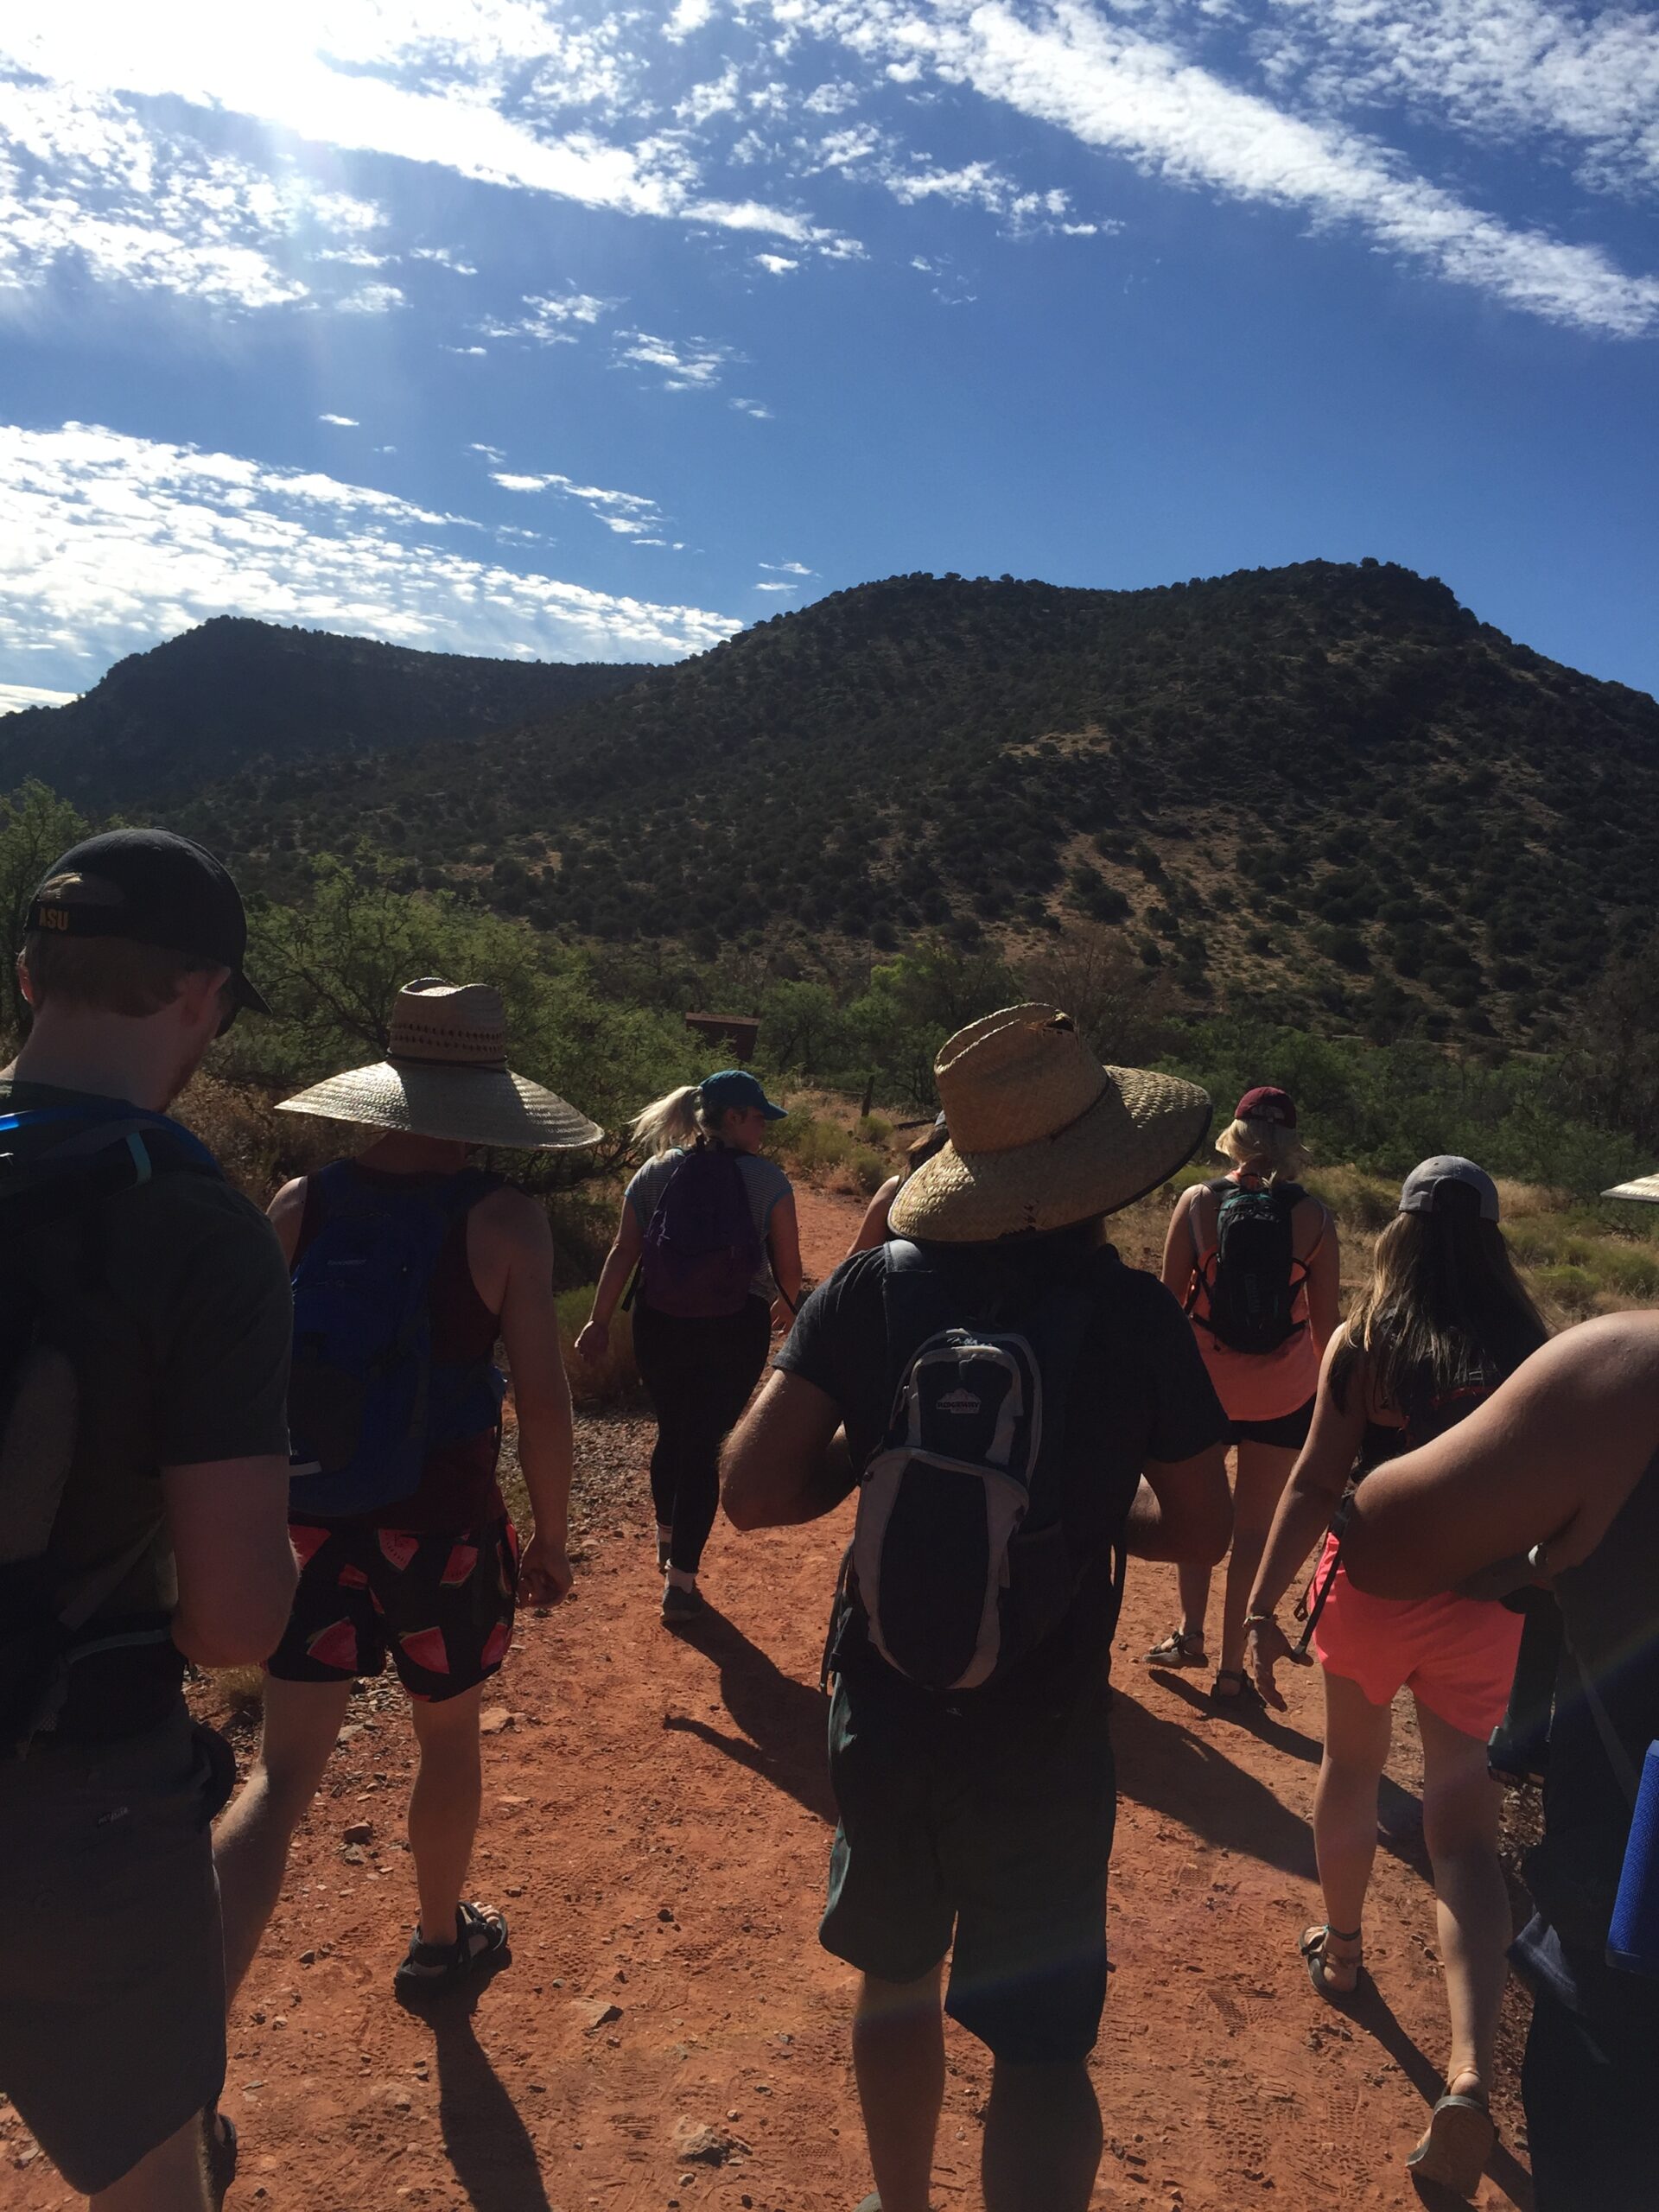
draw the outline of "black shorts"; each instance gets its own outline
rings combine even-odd
[[[1312,1396],[1293,1412],[1265,1421],[1236,1421],[1228,1422],[1224,1441],[1230,1445],[1249,1442],[1276,1447],[1300,1451],[1307,1440],[1316,1400]]]
[[[210,1824],[234,1787],[235,1758],[222,1738],[190,1721],[181,1701],[171,1719],[141,1734],[105,1745],[37,1745],[26,1759],[0,1762],[0,1884],[7,1900],[6,1936],[0,1945],[0,2088],[72,2188],[90,2196],[108,2188],[219,2096],[226,2069],[224,1956]]]
[[[427,1535],[347,1523],[290,1523],[289,1534],[302,1562],[299,1583],[287,1629],[266,1669],[278,1681],[335,1682],[378,1675],[389,1656],[410,1697],[436,1703],[472,1690],[499,1669],[510,1643],[515,1611],[518,1548],[512,1520],[503,1514],[464,1534]]]
[[[820,1938],[825,1948],[863,1972],[898,1984],[919,1979],[953,1952],[946,2011],[998,2057],[1013,2063],[1067,2063],[1086,2059],[1096,2039],[1107,1990],[1106,1891],[1116,1800],[1106,1697],[1092,1688],[1059,1716],[1014,1710],[972,1719],[918,1710],[905,1684],[861,1686],[841,1680],[830,1718],[830,1770],[840,1815]]]

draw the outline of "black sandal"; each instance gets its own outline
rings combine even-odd
[[[1208,1696],[1212,1707],[1225,1709],[1244,1707],[1262,1702],[1255,1683],[1244,1669],[1218,1669],[1210,1687]],[[1234,1684],[1234,1688],[1224,1688],[1223,1684]]]
[[[1363,1946],[1359,1955],[1349,1961],[1326,1957],[1327,1946],[1332,1939],[1346,1943],[1360,1942],[1361,1930],[1339,1931],[1325,1923],[1308,1928],[1299,1940],[1299,1952],[1306,1965],[1311,1986],[1324,2001],[1340,2007],[1351,2003],[1357,1995],[1363,1968]],[[1352,1966],[1357,1979],[1352,1989],[1339,1989],[1325,1979],[1326,1970]]]
[[[1200,1667],[1205,1663],[1205,1639],[1202,1634],[1192,1635],[1178,1627],[1143,1656],[1143,1662],[1173,1668]]]
[[[211,2107],[202,2113],[205,2162],[209,2193],[215,2212],[219,2212],[236,2177],[239,2147],[237,2130],[230,2117]]]
[[[454,1944],[433,1944],[423,1941],[417,1926],[404,1959],[395,1974],[395,1986],[400,1996],[421,1998],[442,1993],[467,1980],[503,1954],[508,1941],[508,1924],[503,1913],[463,1901],[456,1908],[458,1935]]]
[[[1417,2179],[1434,2183],[1465,2197],[1472,2197],[1499,2138],[1484,2091],[1453,2094],[1448,2091],[1434,2104],[1428,2127],[1405,2163]]]

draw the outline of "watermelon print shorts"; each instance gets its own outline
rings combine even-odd
[[[379,1675],[389,1656],[410,1697],[436,1703],[471,1690],[499,1669],[512,1639],[519,1548],[512,1520],[504,1515],[463,1535],[418,1534],[352,1523],[290,1523],[289,1534],[301,1563],[299,1584],[287,1629],[266,1669],[279,1681],[329,1682]]]

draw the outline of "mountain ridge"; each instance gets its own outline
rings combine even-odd
[[[27,708],[0,719],[0,788],[34,775],[69,797],[105,806],[168,795],[193,783],[222,779],[262,758],[346,757],[415,747],[440,736],[479,734],[563,709],[639,680],[642,664],[528,662],[428,652],[340,633],[224,614],[115,663],[90,690],[62,706]]]

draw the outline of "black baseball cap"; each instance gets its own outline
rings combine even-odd
[[[106,832],[82,841],[55,861],[30,902],[26,929],[54,936],[115,938],[163,949],[231,969],[235,1006],[264,1014],[271,1009],[244,970],[247,937],[246,915],[237,887],[221,862],[196,842],[158,828],[131,828]],[[74,874],[96,878],[119,896],[98,902],[48,896],[46,887],[60,875]]]

